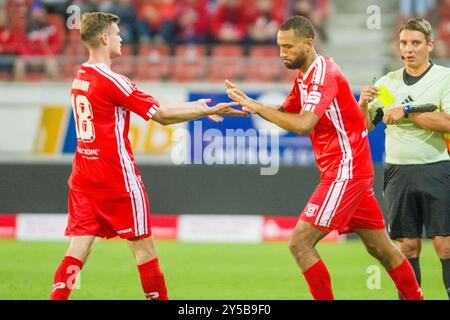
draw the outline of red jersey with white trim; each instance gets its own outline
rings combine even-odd
[[[311,131],[310,136],[317,165],[323,179],[331,179],[335,180],[372,177],[374,173],[368,138],[368,133],[363,113],[351,91],[350,87],[340,68],[331,58],[318,55],[315,61],[304,75],[300,72],[292,90],[284,102],[283,107],[287,112],[296,113],[307,111],[315,113],[320,119],[315,128]]]
[[[135,162],[128,136],[130,121],[130,111],[136,113],[147,121],[151,119],[159,107],[158,102],[151,96],[140,91],[136,87],[127,77],[113,72],[104,64],[88,64],[84,63],[77,73],[72,85],[71,98],[77,135],[77,147],[69,180],[69,185],[72,189],[83,192],[123,192],[133,190],[143,184]]]

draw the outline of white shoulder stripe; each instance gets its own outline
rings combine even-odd
[[[132,85],[124,76],[114,72],[111,70],[106,66],[100,66],[101,69],[106,73],[111,76],[116,80],[128,91],[133,92],[133,87]]]
[[[326,62],[324,57],[322,56],[320,57],[323,65],[323,72],[321,80],[321,85],[325,84],[324,83],[326,71]]]
[[[313,77],[311,81],[311,83],[318,84],[320,84],[320,79],[322,75],[322,67],[320,58],[318,58],[318,60],[316,62],[316,72],[315,72]]]
[[[322,56],[320,56],[316,62],[317,66],[316,67],[316,73],[315,73],[313,78],[312,79],[312,83],[323,85],[325,76],[326,68],[326,66],[324,60]]]
[[[101,69],[97,67],[92,67],[99,73],[113,82],[127,97],[131,95],[132,91],[125,88],[114,78],[108,74],[106,73]]]

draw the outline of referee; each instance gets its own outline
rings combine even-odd
[[[373,85],[366,86],[362,89],[359,104],[365,113],[367,126],[370,131],[382,120],[386,125],[386,165],[384,175],[384,196],[387,207],[388,232],[391,238],[396,240],[401,250],[413,266],[419,286],[421,282],[419,257],[421,252],[423,228],[426,232],[426,237],[432,239],[434,248],[441,261],[443,281],[450,300],[450,159],[444,135],[450,132],[450,69],[434,64],[429,60],[429,56],[434,47],[432,28],[428,20],[418,17],[410,19],[402,25],[399,31],[399,44],[401,54],[405,67],[389,73],[381,78]]]

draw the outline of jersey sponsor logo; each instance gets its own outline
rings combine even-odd
[[[126,229],[117,231],[117,234],[123,234],[127,233],[132,232],[132,228],[130,228]]]
[[[52,293],[53,293],[58,289],[64,289],[66,286],[67,285],[63,282],[58,282],[53,285]]]
[[[314,204],[309,202],[305,210],[305,214],[307,217],[311,217],[315,215],[316,215],[318,208],[319,210],[319,205]]]
[[[100,150],[101,149],[93,149],[87,148],[77,147],[77,152],[81,154],[81,155],[92,156],[99,156]]]

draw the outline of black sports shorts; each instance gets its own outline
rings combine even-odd
[[[430,164],[418,165],[396,165],[388,164],[385,169],[384,174],[384,185],[383,192],[387,209],[387,226],[389,235],[392,239],[403,238],[415,238],[422,237],[423,232],[423,228],[425,228],[427,238],[433,238],[436,236],[450,236],[450,161],[444,161]]]

